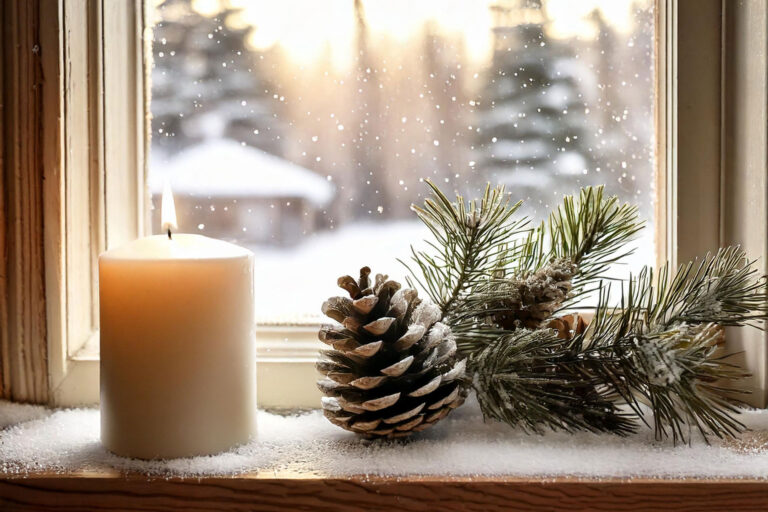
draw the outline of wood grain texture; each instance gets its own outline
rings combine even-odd
[[[40,1],[4,2],[0,5],[2,12],[2,131],[0,141],[2,148],[2,194],[0,220],[2,226],[0,272],[0,371],[0,397],[21,401],[46,402],[48,398],[43,218],[44,144],[44,90],[49,87],[59,88],[55,77],[50,81],[43,71],[42,56],[47,51],[58,52],[57,48],[43,48],[40,39]]]
[[[7,367],[7,362],[9,358],[8,305],[7,244],[6,226],[8,216],[6,212],[5,189],[5,176],[7,166],[4,147],[5,143],[5,128],[0,128],[0,183],[0,397],[6,397],[7,392],[10,388],[9,380],[10,376]],[[6,45],[5,9],[0,7],[0,119],[5,127],[6,121],[5,94],[6,87],[5,83],[6,77],[4,56],[7,52]]]
[[[294,510],[339,512],[368,511],[558,511],[710,511],[765,511],[768,507],[768,481],[640,480],[610,480],[482,478],[417,477],[399,478],[347,478],[248,476],[231,478],[177,479],[149,479],[145,476],[86,475],[69,476],[52,475],[0,480],[0,509],[8,511],[123,510],[159,511],[290,511]]]

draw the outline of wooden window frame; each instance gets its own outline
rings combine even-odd
[[[145,225],[145,159],[148,137],[144,114],[148,101],[144,70],[151,57],[144,46],[146,10],[144,2],[110,2],[103,0],[34,0],[2,5],[4,70],[28,70],[12,83],[3,76],[3,143],[0,148],[5,177],[0,182],[0,254],[4,254],[0,275],[0,395],[15,400],[67,405],[98,402],[98,313],[92,300],[96,293],[94,262],[99,252],[141,235]],[[742,243],[766,270],[766,219],[766,108],[765,51],[757,64],[748,49],[766,42],[765,12],[756,0],[739,3],[716,0],[657,0],[657,193],[657,241],[660,257],[676,264],[726,243]],[[258,329],[258,400],[262,407],[314,407],[318,402],[315,387],[316,326],[265,326]],[[753,405],[766,406],[766,334],[749,331],[729,333],[729,343],[746,352],[745,363],[752,372]],[[748,227],[738,220],[757,214],[761,220]],[[748,73],[750,81],[732,78]]]
[[[135,239],[142,231],[143,176],[139,171],[143,166],[146,139],[143,120],[144,105],[142,38],[142,3],[97,1],[60,0],[46,4],[42,31],[59,34],[59,107],[58,141],[61,157],[58,167],[46,169],[44,199],[46,207],[44,230],[46,264],[52,268],[46,275],[46,296],[48,349],[49,401],[56,405],[73,405],[93,402],[93,387],[98,392],[98,360],[95,365],[80,354],[96,343],[98,332],[96,261],[100,252]]]
[[[768,47],[768,7],[759,0],[736,2],[725,0],[659,0],[657,12],[658,41],[657,48],[657,98],[664,97],[664,101],[657,101],[657,184],[659,195],[657,206],[657,244],[660,261],[667,260],[673,268],[726,245],[741,245],[763,274],[768,274],[768,82],[766,51]],[[738,354],[739,362],[752,375],[737,385],[751,393],[743,399],[750,405],[761,408],[768,406],[768,334],[765,330],[728,328],[726,332],[728,351]]]
[[[764,2],[752,0],[743,3],[724,0],[723,62],[722,83],[721,182],[719,239],[720,245],[741,245],[750,257],[757,259],[756,265],[763,274],[768,274],[768,56],[768,9]],[[731,328],[726,334],[730,349],[741,354],[742,364],[752,375],[746,384],[751,393],[748,401],[753,406],[763,408],[768,406],[768,332],[764,330]]]

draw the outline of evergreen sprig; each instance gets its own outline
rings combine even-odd
[[[527,219],[515,220],[511,218],[523,201],[512,204],[503,187],[492,188],[488,185],[481,200],[466,201],[458,194],[454,203],[432,181],[426,180],[427,185],[432,189],[432,197],[426,200],[422,208],[413,204],[412,208],[434,236],[434,241],[426,241],[432,251],[418,251],[412,248],[412,262],[420,272],[414,272],[409,264],[398,259],[411,272],[407,280],[410,286],[418,284],[441,309],[446,317],[450,317],[454,311],[460,309],[462,301],[480,282],[486,279],[496,265],[506,264],[516,255],[508,249],[508,242],[523,230]]]
[[[568,260],[579,266],[578,278],[582,281],[589,281],[599,277],[612,264],[631,254],[634,249],[627,249],[626,244],[633,239],[643,227],[643,222],[639,220],[636,206],[621,203],[616,196],[604,197],[604,186],[582,188],[578,198],[566,196],[563,201],[536,230],[531,232],[529,238],[523,242],[520,248],[521,257],[513,262],[513,270],[518,272],[533,271],[554,260]]]
[[[477,322],[499,325],[505,329],[520,327],[532,329],[542,327],[546,321],[586,294],[595,292],[607,267],[632,253],[626,246],[644,226],[639,219],[636,207],[620,203],[616,196],[606,197],[603,187],[582,189],[577,199],[571,196],[565,197],[562,204],[536,229],[528,230],[525,237],[509,238],[500,244],[502,256],[498,258],[491,272],[487,272],[473,283],[472,290],[461,303],[461,307],[451,312],[453,319],[452,324],[457,325],[459,350],[467,355],[482,348],[493,339],[476,327]]]
[[[569,340],[560,338],[550,329],[527,330],[521,329],[499,336],[470,357],[471,365],[475,372],[474,386],[479,403],[485,417],[505,422],[513,426],[520,426],[528,431],[540,433],[546,428],[571,432],[582,430],[597,432],[610,432],[623,435],[634,432],[637,426],[636,418],[620,410],[613,388],[605,385],[604,375],[589,370],[596,364],[605,365],[605,358],[585,357],[581,345],[582,337]]]
[[[510,259],[511,263],[506,270],[506,275],[527,276],[542,269],[567,262],[575,266],[571,280],[569,294],[558,306],[562,309],[597,289],[601,280],[607,279],[605,272],[610,266],[622,260],[633,253],[635,249],[626,247],[644,227],[643,221],[639,219],[636,206],[621,203],[616,196],[605,196],[603,186],[582,188],[578,197],[566,196],[563,201],[538,228],[529,232],[527,238],[514,242],[514,252],[520,256]],[[499,289],[497,280],[488,282],[483,291],[487,294]]]
[[[703,435],[732,436],[744,428],[732,415],[738,411],[733,404],[735,392],[731,391],[731,402],[724,398],[724,383],[744,378],[747,374],[740,368],[730,363],[729,354],[722,353],[723,327],[757,325],[768,317],[768,297],[765,276],[761,276],[740,247],[727,247],[698,261],[686,263],[672,276],[665,264],[655,280],[652,269],[644,268],[637,277],[629,279],[627,290],[618,308],[607,307],[607,292],[602,295],[588,334],[590,344],[597,351],[609,350],[615,354],[621,380],[612,383],[615,389],[620,387],[623,395],[633,397],[625,401],[640,414],[639,400],[649,404],[654,413],[654,426],[657,439],[670,436],[676,441],[690,440],[692,429]]]
[[[766,288],[766,277],[760,274],[740,247],[720,248],[714,255],[708,254],[704,259],[683,264],[673,278],[669,279],[669,267],[665,264],[661,269],[654,289],[652,270],[646,270],[648,277],[641,276],[635,289],[638,296],[632,299],[636,303],[647,302],[647,325],[668,325],[678,322],[690,322],[695,323],[712,322],[725,326],[756,325],[765,318],[768,306],[768,294]]]
[[[721,382],[743,378],[745,372],[730,364],[720,348],[723,326],[758,325],[768,318],[766,282],[740,248],[725,248],[702,260],[681,266],[674,275],[663,265],[656,279],[647,267],[635,279],[630,276],[620,306],[609,307],[609,286],[602,285],[606,268],[631,252],[626,246],[642,227],[635,208],[604,195],[602,187],[583,189],[577,199],[568,196],[539,228],[524,231],[525,221],[512,217],[520,203],[510,204],[501,188],[487,189],[481,202],[451,201],[431,182],[433,197],[421,208],[414,208],[436,238],[430,245],[435,254],[413,250],[413,259],[421,274],[412,276],[441,308],[445,320],[456,334],[458,350],[469,359],[469,369],[475,374],[474,385],[484,416],[540,433],[542,428],[600,431],[627,434],[644,421],[642,403],[650,405],[657,439],[669,436],[676,442],[690,440],[692,431],[723,437],[739,433],[743,427],[734,417],[739,409],[722,396]],[[575,298],[592,291],[598,291],[596,312],[587,329],[552,329]]]

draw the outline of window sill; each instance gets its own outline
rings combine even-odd
[[[667,443],[653,443],[650,430],[624,439],[607,435],[550,433],[534,437],[503,425],[483,422],[476,404],[467,404],[435,428],[406,442],[370,444],[333,426],[318,411],[287,416],[258,411],[258,439],[241,448],[210,457],[148,463],[114,457],[99,444],[99,415],[97,410],[52,410],[4,403],[0,415],[15,419],[0,435],[0,510],[80,510],[84,509],[179,510],[479,510],[764,510],[768,499],[768,453],[764,447],[768,412],[746,410],[743,419],[750,432],[738,442],[674,447]]]
[[[318,341],[317,334],[322,320],[316,318],[300,323],[281,323],[257,324],[256,331],[257,373],[257,403],[261,409],[314,409],[319,407],[321,395],[316,386],[319,375],[314,367],[319,351],[329,347]],[[68,358],[66,377],[54,390],[52,406],[63,407],[99,404],[99,356],[98,331],[95,331],[85,344]],[[761,388],[746,382],[740,387],[749,392],[748,397],[754,397],[753,406],[761,407],[764,393]],[[585,309],[575,311],[588,322],[592,319],[593,311]],[[736,359],[737,364],[749,369],[748,360]]]
[[[544,479],[504,477],[365,477],[331,478],[300,473],[270,474],[260,473],[230,477],[190,479],[152,478],[135,474],[126,475],[115,472],[84,472],[64,475],[45,473],[16,479],[0,475],[0,502],[5,510],[27,511],[117,508],[135,510],[303,510],[332,511],[365,509],[374,511],[409,510],[543,510],[562,511],[595,510],[615,511],[663,510],[730,511],[763,509],[768,499],[768,480],[587,479],[569,478]]]
[[[325,347],[317,338],[319,323],[307,323],[300,325],[258,325],[256,329],[257,371],[257,400],[260,408],[271,409],[287,408],[296,409],[317,408],[320,401],[320,394],[316,386],[317,374],[315,364],[319,350]],[[99,356],[98,335],[97,331],[79,350],[68,359],[67,375],[54,391],[54,406],[76,406],[97,404],[99,400]]]

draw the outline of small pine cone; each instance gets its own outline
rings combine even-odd
[[[319,332],[319,339],[334,348],[323,352],[316,368],[326,377],[318,382],[319,389],[326,395],[321,401],[325,416],[333,423],[343,428],[370,438],[386,438],[403,437],[430,427],[464,402],[467,392],[465,372],[466,360],[457,360],[455,340],[448,326],[440,322],[440,310],[434,304],[420,301],[415,290],[401,289],[401,285],[379,274],[372,286],[369,279],[370,269],[364,266],[357,282],[350,275],[339,278],[338,285],[349,293],[350,298],[333,296],[322,305],[322,312],[342,325],[324,325]]]
[[[509,278],[504,285],[507,289],[507,298],[498,305],[494,305],[494,309],[503,311],[494,315],[494,321],[502,328],[512,330],[519,328],[538,329],[551,316],[568,297],[572,288],[572,279],[578,268],[568,260],[555,260],[529,275]]]
[[[551,319],[546,325],[546,327],[558,331],[558,338],[565,340],[568,340],[577,335],[583,334],[586,330],[588,326],[583,317],[577,313],[574,313]]]

